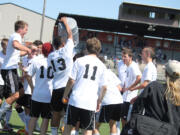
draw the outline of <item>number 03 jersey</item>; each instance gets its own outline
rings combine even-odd
[[[67,82],[69,78],[69,75],[71,71],[73,64],[73,52],[74,44],[72,40],[73,39],[68,39],[64,47],[54,51],[48,57],[48,65],[50,65],[53,69],[54,73],[53,84],[53,89],[58,89],[64,87],[66,87]]]
[[[72,92],[70,97],[69,104],[76,107],[88,110],[94,111],[96,110],[98,95],[98,88],[107,84],[105,78],[106,68],[104,64],[96,57],[90,55],[86,55],[88,56],[85,56],[76,60],[73,66],[73,68],[70,77],[71,78],[76,81],[72,89]]]

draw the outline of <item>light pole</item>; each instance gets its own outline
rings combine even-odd
[[[44,22],[45,12],[46,4],[46,0],[44,0],[43,9],[42,19],[41,23],[41,27],[40,36],[40,40],[42,41],[43,32]]]

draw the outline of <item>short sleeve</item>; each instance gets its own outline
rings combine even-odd
[[[69,77],[73,79],[74,80],[76,80],[78,71],[78,64],[77,59],[73,65],[73,68],[72,69]]]
[[[21,43],[21,36],[18,34],[16,34],[15,36],[14,34],[13,41],[17,41]]]
[[[119,78],[113,73],[112,75],[114,83],[116,86],[119,85],[121,85],[121,82]]]
[[[69,54],[69,56],[73,55],[74,43],[72,39],[68,39],[65,45],[65,49],[68,56]]]
[[[137,66],[134,66],[133,71],[133,72],[135,75],[136,76],[140,76],[138,75],[142,76],[142,74],[137,64],[134,64]]]
[[[102,86],[107,86],[108,80],[108,72],[106,68],[104,67],[102,74],[100,78],[100,81],[99,85]]]
[[[144,78],[144,82],[145,80],[148,81],[152,81],[152,69],[148,68],[146,68],[143,73]]]

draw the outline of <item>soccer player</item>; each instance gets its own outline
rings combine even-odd
[[[0,109],[0,119],[2,119],[5,113],[11,106],[19,97],[19,91],[21,88],[19,85],[19,77],[17,73],[18,64],[20,61],[20,56],[21,56],[32,53],[31,52],[31,50],[22,44],[22,39],[27,32],[28,30],[28,25],[26,22],[22,21],[17,21],[15,24],[15,33],[10,36],[7,47],[6,54],[3,65],[2,66],[1,74],[3,78],[5,84],[4,87],[5,90],[8,95],[8,98],[6,98],[5,103],[4,101]]]
[[[146,65],[143,72],[141,80],[141,84],[139,86],[135,86],[128,89],[132,91],[133,91],[137,89],[141,89],[140,90],[141,93],[145,87],[151,82],[156,80],[157,78],[157,70],[155,66],[152,61],[155,55],[154,51],[152,47],[145,47],[142,51],[142,59],[143,61]],[[133,98],[131,102],[134,103],[134,101],[135,101],[137,97],[136,97],[134,98]]]
[[[129,110],[130,102],[133,98],[137,96],[138,92],[138,90],[137,89],[133,91],[128,90],[134,87],[139,83],[140,83],[141,77],[142,75],[138,65],[132,60],[133,56],[132,50],[127,48],[124,48],[122,52],[122,57],[124,64],[126,64],[127,67],[126,72],[127,75],[125,81],[125,86],[123,92],[124,90],[123,97],[124,104],[123,107],[124,115],[122,119],[122,125],[124,126],[126,122],[128,113]]]
[[[68,95],[72,88],[72,92],[69,99],[67,111],[67,125],[65,126],[65,130],[63,134],[67,135],[71,135],[70,134],[71,129],[75,127],[77,122],[80,121],[80,128],[83,129],[83,134],[86,135],[92,135],[92,131],[94,126],[94,123],[95,111],[100,109],[100,103],[101,103],[105,93],[106,89],[106,70],[107,70],[104,64],[99,60],[97,56],[99,53],[101,49],[101,45],[100,41],[96,38],[95,37],[87,40],[86,45],[87,50],[89,54],[85,56],[77,59],[75,62],[67,84],[63,98],[63,102],[64,101],[68,100]],[[101,85],[102,88],[101,93],[99,97],[98,96],[98,89]]]
[[[121,85],[121,82],[117,76],[109,69],[107,71],[107,82],[108,80],[107,87],[107,91],[103,99],[102,103],[102,107],[100,111],[99,119],[98,121],[99,123],[96,123],[96,128],[93,135],[99,135],[99,127],[101,122],[108,123],[109,123],[110,129],[110,135],[117,135],[116,121],[119,121],[122,116],[123,112],[122,111],[123,99],[121,93],[120,93],[122,89],[120,83]]]
[[[46,134],[46,132],[48,127],[49,119],[51,118],[50,105],[51,98],[52,92],[52,82],[53,74],[52,67],[48,67],[47,56],[48,58],[49,53],[53,51],[53,48],[51,44],[49,43],[45,43],[42,47],[42,51],[43,55],[40,57],[39,55],[38,59],[33,60],[30,66],[28,67],[27,72],[28,76],[27,79],[32,91],[31,105],[30,114],[31,118],[29,122],[29,135],[32,135],[38,118],[41,114],[42,120],[41,129],[40,134],[42,135]],[[32,82],[32,77],[35,76],[35,87]]]
[[[64,41],[63,40],[61,36],[59,36],[55,37],[53,41],[53,45],[55,49],[55,51],[49,55],[48,60],[49,64],[52,68],[54,72],[53,85],[53,90],[51,102],[52,109],[52,113],[51,128],[52,135],[57,135],[58,133],[58,129],[60,121],[60,120],[63,116],[65,111],[66,111],[66,105],[62,103],[62,99],[64,92],[73,64],[73,50],[74,46],[72,32],[67,22],[67,21],[66,17],[62,17],[61,20],[64,24],[68,35],[68,38],[66,42]]]

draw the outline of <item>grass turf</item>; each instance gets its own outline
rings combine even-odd
[[[9,133],[9,132],[0,131],[0,135],[16,135],[16,132],[20,129],[24,128],[24,124],[23,123],[20,119],[16,111],[14,110],[16,109],[13,109],[10,121],[10,125],[11,124],[13,128],[13,132]],[[109,135],[109,128],[108,124],[102,124],[100,128],[100,131],[101,135]],[[50,124],[48,130],[47,134],[49,135],[51,134],[50,129]],[[39,134],[38,132],[34,132],[34,135],[38,135]],[[39,125],[41,122],[41,118],[39,121]],[[61,133],[58,134],[61,135]]]

